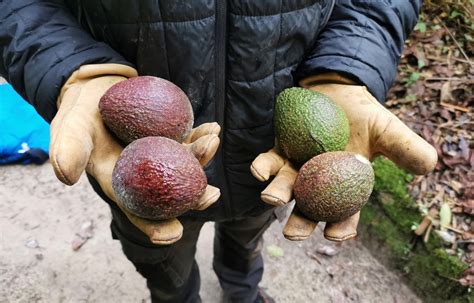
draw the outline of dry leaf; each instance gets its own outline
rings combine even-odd
[[[282,257],[284,254],[284,252],[282,248],[276,245],[271,245],[267,246],[267,251],[270,256],[275,257]]]
[[[445,227],[450,225],[452,218],[452,213],[450,208],[448,204],[444,202],[440,209],[439,215],[441,228]]]

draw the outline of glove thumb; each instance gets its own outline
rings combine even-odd
[[[50,158],[55,174],[60,181],[68,185],[73,185],[78,181],[88,162],[93,146],[90,129],[90,125],[87,125],[87,121],[81,120],[77,117],[74,117],[74,112],[75,102],[63,102],[54,119],[51,124],[50,133],[51,140],[50,147]],[[77,100],[80,93],[80,89],[75,87],[68,90],[63,98],[72,98],[69,100]]]

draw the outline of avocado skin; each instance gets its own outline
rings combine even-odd
[[[182,145],[170,139],[163,137],[146,137],[133,142],[126,147],[121,154],[114,168],[112,176],[112,186],[115,193],[126,209],[139,217],[154,220],[162,220],[177,217],[195,206],[199,199],[204,194],[207,184],[207,178],[199,162],[192,153]]]
[[[294,195],[297,208],[307,217],[315,221],[336,222],[343,220],[354,214],[362,208],[368,200],[374,185],[374,173],[370,162],[362,156],[351,152],[338,151],[325,153],[314,157],[302,166],[297,176],[294,186]]]
[[[278,95],[275,107],[275,112],[274,117],[276,138],[278,146],[285,156],[296,166],[300,166],[314,156],[325,152],[332,151],[344,150],[349,140],[350,133],[348,120],[342,108],[334,102],[327,96],[318,92],[303,88],[297,87],[293,87],[284,90]]]
[[[137,76],[117,83],[108,89],[101,98],[99,104],[100,115],[107,126],[123,143],[128,144],[137,139],[149,136],[163,136],[182,143],[191,130],[194,122],[193,110],[190,101],[184,92],[177,86],[171,82],[157,77],[149,76]]]

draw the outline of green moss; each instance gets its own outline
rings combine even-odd
[[[389,191],[395,198],[401,202],[405,202],[410,198],[405,185],[413,180],[413,176],[400,169],[392,162],[383,157],[379,157],[373,162],[373,166],[375,173],[376,181],[375,190],[380,191]]]
[[[443,249],[439,248],[433,251],[433,262],[432,264],[437,272],[441,277],[452,279],[457,279],[461,273],[467,269],[467,265],[462,262],[458,258],[454,256],[449,256]]]
[[[375,183],[374,190],[379,193],[378,198],[384,210],[389,217],[404,229],[411,230],[411,227],[418,222],[420,216],[416,203],[411,199],[406,186],[409,182],[413,180],[413,176],[400,169],[392,162],[384,158],[379,157],[374,161],[373,165],[375,173]]]
[[[361,213],[361,237],[365,244],[369,246],[377,257],[402,273],[407,282],[419,296],[428,302],[474,302],[473,294],[469,292],[469,289],[460,285],[457,280],[467,266],[456,257],[448,255],[442,247],[442,241],[432,232],[429,242],[425,244],[420,239],[416,239],[412,230],[412,226],[421,222],[422,218],[416,204],[409,195],[406,187],[407,183],[411,181],[413,177],[398,168],[392,163],[385,159],[377,159],[374,163],[376,181],[374,194],[371,202],[366,205]]]
[[[459,261],[459,259],[450,256],[442,249],[437,249],[430,252],[422,248],[412,251],[409,261],[408,261],[404,268],[408,269],[409,278],[415,285],[419,294],[424,298],[431,298],[431,300],[439,300],[445,302],[452,300],[457,299],[461,302],[469,302],[469,297],[468,288],[462,286],[456,281],[460,274],[466,269],[466,265]]]
[[[369,202],[362,210],[360,216],[360,221],[363,222],[369,222],[373,224],[375,224],[378,213],[372,205],[371,201],[369,201]]]

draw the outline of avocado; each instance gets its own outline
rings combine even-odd
[[[328,152],[314,157],[304,164],[301,168],[297,176],[294,186],[294,195],[296,203],[296,207],[307,217],[315,221],[336,222],[343,220],[354,214],[362,208],[368,200],[374,185],[374,173],[370,162],[363,156],[355,153],[340,151]]]
[[[118,198],[128,211],[140,217],[155,220],[162,220],[177,217],[196,205],[200,197],[204,194],[207,184],[207,178],[199,162],[192,153],[181,144],[173,140],[163,137],[146,137],[132,142],[122,152],[114,168],[112,176],[112,187]]]
[[[190,101],[184,92],[177,86],[171,82],[157,77],[147,76],[137,76],[117,83],[108,89],[101,98],[99,104],[99,109],[103,120],[107,126],[123,143],[128,144],[137,139],[149,136],[163,136],[177,141],[181,143],[191,131],[194,121],[193,110]]]
[[[278,96],[276,101],[274,117],[275,129],[277,144],[284,155],[294,164],[299,167],[304,163],[314,156],[325,152],[332,151],[344,150],[348,142],[350,133],[348,120],[342,108],[331,100],[328,96],[305,88],[294,87],[283,90]]]

